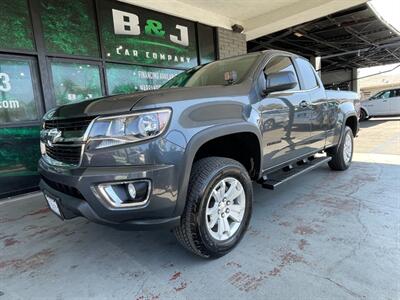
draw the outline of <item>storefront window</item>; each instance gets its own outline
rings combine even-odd
[[[33,36],[27,0],[2,0],[0,6],[0,49],[15,49],[34,50]]]
[[[97,57],[99,56],[99,49],[95,23],[93,1],[87,0],[61,1],[63,0],[41,0],[41,17],[46,48],[49,53]]]
[[[198,31],[199,49],[200,63],[203,64],[208,63],[215,60],[216,58],[216,54],[214,36],[214,28],[205,25],[199,24],[198,25]]]
[[[84,64],[60,62],[52,62],[51,66],[56,103],[58,105],[68,104],[102,96],[102,90],[100,72],[99,66],[94,64]]]
[[[0,128],[0,198],[13,195],[15,193],[28,190],[36,187],[39,181],[39,177],[37,173],[37,163],[40,157],[39,138],[40,126],[28,126],[30,127],[6,128]]]
[[[0,124],[4,124],[8,123],[37,120],[38,118],[37,99],[33,84],[33,65],[32,61],[8,59],[0,59]]]
[[[107,76],[109,92],[111,94],[132,93],[132,92],[158,89],[163,84],[181,72],[180,70],[146,67],[130,65],[114,64],[107,64]]]

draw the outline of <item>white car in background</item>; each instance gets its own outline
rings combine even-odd
[[[361,102],[360,120],[366,120],[371,117],[386,116],[391,116],[400,115],[400,88],[393,88],[395,89],[390,89],[378,92],[378,93],[371,97],[368,100]]]

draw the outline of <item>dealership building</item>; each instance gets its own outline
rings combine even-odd
[[[123,93],[129,93],[157,88],[171,78],[184,70],[216,59],[215,27],[179,18],[120,2],[104,0],[100,1],[82,0],[67,1],[53,0],[36,1],[18,0],[6,0],[2,5],[0,13],[0,102],[0,139],[1,143],[0,156],[0,196],[6,196],[36,188],[38,181],[36,170],[39,153],[39,145],[40,119],[47,110],[57,106],[102,96]],[[245,51],[245,39],[241,50]]]
[[[156,89],[182,71],[215,60],[246,53],[250,42],[255,51],[263,49],[261,37],[364,3],[366,0],[333,1],[268,1],[264,4],[248,5],[246,1],[215,2],[184,0],[159,1],[129,0],[124,1],[110,0],[2,0],[0,13],[0,198],[37,189],[38,184],[37,163],[40,155],[39,142],[41,119],[45,112],[57,106],[108,95],[123,94]],[[317,64],[318,58],[308,57]]]

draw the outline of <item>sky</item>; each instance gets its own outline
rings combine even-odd
[[[393,27],[400,33],[400,0],[371,0],[370,3],[381,17],[388,23]],[[393,68],[399,64],[393,64],[389,65],[367,68],[363,68],[358,70],[359,77],[361,77],[386,71],[393,69]],[[395,70],[388,73],[386,75],[393,74],[400,74],[400,67]]]
[[[400,16],[399,18],[400,10],[400,0],[374,0],[370,1],[370,3],[375,9],[382,18],[400,32]]]
[[[400,64],[390,64],[388,65],[374,67],[364,68],[359,68],[358,71],[358,76],[361,77],[367,76],[372,74],[376,74],[382,72],[387,72],[386,75],[392,75],[396,74],[400,75],[400,67],[392,71],[390,71]]]

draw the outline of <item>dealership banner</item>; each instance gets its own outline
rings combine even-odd
[[[100,9],[101,13],[100,24],[100,29],[102,37],[105,54],[107,59],[144,64],[149,64],[170,67],[179,67],[186,68],[198,65],[197,56],[197,48],[195,32],[195,24],[189,21],[169,16],[156,12],[145,9],[119,3],[114,1],[105,0],[100,2]]]
[[[160,68],[131,65],[117,64],[107,64],[106,70],[107,74],[109,93],[112,94],[124,94],[139,91],[144,91],[158,89],[166,82],[171,79],[182,71],[180,70]]]

